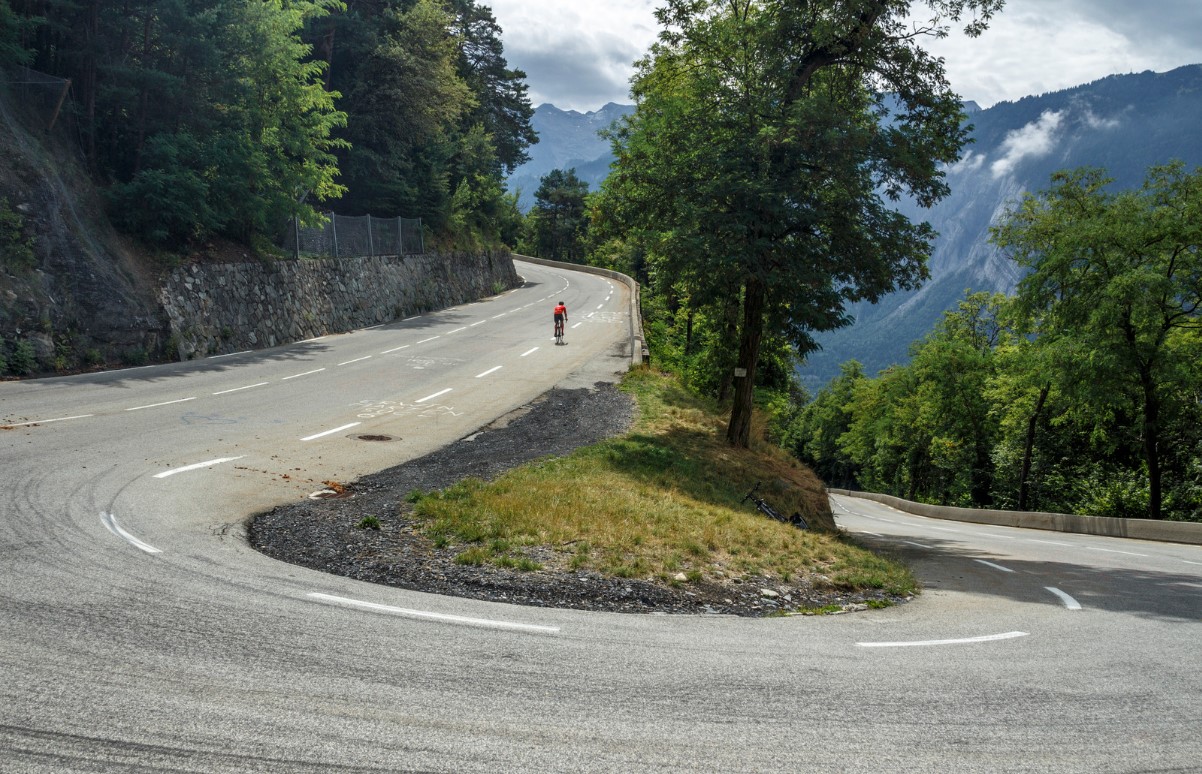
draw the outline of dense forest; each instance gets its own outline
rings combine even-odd
[[[791,422],[785,441],[832,485],[864,488],[931,503],[1113,516],[1202,521],[1202,270],[1202,171],[1190,173],[1174,165],[1151,170],[1141,188],[1113,191],[1101,169],[1057,172],[1048,191],[1029,197],[994,230],[993,240],[1027,271],[1014,297],[970,293],[913,351],[909,365],[893,367],[870,379],[854,360]]]
[[[294,215],[311,224],[321,211],[421,218],[434,236],[461,246],[512,241],[521,218],[513,197],[504,193],[503,176],[526,159],[526,148],[535,141],[523,72],[507,66],[497,23],[488,8],[471,0],[118,0],[0,0],[0,68],[24,65],[71,81],[71,102],[88,168],[106,195],[115,225],[152,245],[174,248],[214,236],[266,247]]]

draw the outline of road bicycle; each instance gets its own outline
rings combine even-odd
[[[756,494],[762,483],[757,481],[752,490],[745,495],[741,502],[752,501],[757,509],[766,516],[775,520],[804,530],[808,529],[808,525],[799,512],[795,512],[792,516],[787,518],[782,515],[761,497]]]
[[[554,335],[556,344],[561,346],[564,342],[564,319],[556,319],[554,325]]]

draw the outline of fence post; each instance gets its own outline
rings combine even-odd
[[[403,219],[399,216],[396,217],[397,233],[397,240],[396,253],[399,258],[405,256],[403,234]]]
[[[417,224],[419,247],[419,252],[424,255],[424,231],[422,227],[422,223],[421,218],[417,218]]]
[[[295,214],[293,219],[294,223],[294,259],[299,261],[300,257],[300,246],[299,223],[299,217]]]
[[[331,230],[333,239],[333,257],[338,258],[339,254],[336,225],[336,219],[337,217],[335,213],[331,212],[330,215]]]
[[[371,217],[369,213],[367,216],[367,232],[369,244],[369,257],[374,257],[374,242],[371,223]]]

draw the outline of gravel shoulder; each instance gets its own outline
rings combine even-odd
[[[436,548],[413,517],[405,496],[414,490],[429,491],[443,488],[470,476],[489,480],[512,468],[538,458],[565,455],[577,448],[626,432],[635,414],[632,399],[607,381],[590,386],[557,388],[480,430],[436,452],[349,483],[338,498],[300,501],[255,516],[250,523],[249,538],[252,547],[278,560],[360,580],[424,592],[534,606],[634,613],[723,614],[758,617],[798,609],[836,605],[846,610],[862,609],[868,601],[888,598],[878,593],[845,593],[815,588],[809,578],[795,578],[788,585],[775,578],[741,578],[672,585],[653,580],[624,579],[567,569],[568,552],[547,547],[536,556],[545,569],[526,572],[491,566],[464,566],[453,561],[463,546]],[[358,527],[366,515],[378,518],[380,529]]]

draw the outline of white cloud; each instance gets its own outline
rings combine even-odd
[[[1003,157],[993,162],[990,167],[991,173],[995,179],[1003,176],[1009,172],[1024,158],[1044,156],[1051,152],[1055,146],[1056,134],[1063,121],[1063,112],[1046,111],[1037,120],[1007,134],[1000,147]]]
[[[1194,0],[1159,0],[1155,3],[1136,3],[1129,0],[1009,0],[1001,13],[994,17],[988,30],[976,40],[954,33],[947,38],[925,44],[930,51],[944,58],[952,87],[965,98],[977,101],[984,108],[997,102],[1046,93],[1088,83],[1110,75],[1151,70],[1162,72],[1187,64],[1202,63],[1202,4]]]
[[[971,40],[955,29],[947,39],[928,42],[927,48],[945,59],[949,79],[955,91],[987,108],[1001,100],[1012,100],[1081,85],[1110,75],[1151,70],[1162,72],[1187,64],[1202,63],[1202,3],[1197,0],[1156,0],[1150,4],[1124,0],[1009,0],[982,36]],[[634,62],[647,52],[659,31],[653,12],[664,0],[479,0],[490,7],[502,28],[506,56],[511,66],[525,70],[532,104],[551,102],[562,108],[589,111],[609,102],[629,102],[629,84]]]
[[[633,63],[647,53],[659,32],[653,13],[657,0],[492,0],[486,1],[503,30],[502,39],[509,66],[526,71],[532,105],[552,102],[561,109],[594,110],[609,102],[629,103],[629,80],[633,72]]]
[[[961,160],[954,164],[950,165],[947,169],[948,174],[973,173],[980,169],[983,165],[986,159],[985,155],[969,151]]]

